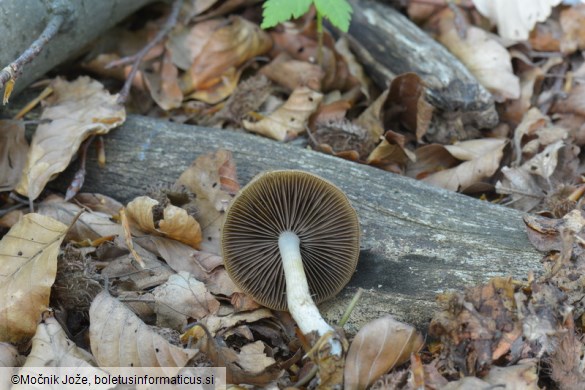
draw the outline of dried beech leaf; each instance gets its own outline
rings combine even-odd
[[[439,21],[440,33],[438,40],[445,46],[457,57],[461,60],[482,85],[492,93],[497,101],[502,101],[508,99],[516,99],[520,97],[520,80],[514,75],[510,55],[506,49],[485,31],[475,26],[467,26],[465,38],[459,35],[453,16],[446,15]]]
[[[214,254],[198,251],[188,246],[177,241],[155,236],[148,236],[135,239],[141,246],[147,248],[154,253],[163,258],[172,269],[177,272],[185,271],[191,274],[198,280],[204,283],[209,291],[215,294],[230,296],[236,291],[240,291],[235,285],[225,269],[223,265],[223,257]]]
[[[453,191],[463,190],[468,187],[484,179],[492,176],[498,168],[503,155],[503,150],[507,142],[506,139],[487,139],[465,141],[455,144],[459,147],[466,147],[467,144],[473,144],[474,149],[479,142],[480,146],[475,150],[469,150],[474,154],[474,158],[452,168],[437,172],[430,175],[423,179],[425,181],[431,184]]]
[[[144,232],[158,234],[184,243],[198,250],[201,243],[201,229],[198,222],[182,208],[172,205],[166,206],[163,210],[163,215],[161,219],[156,221],[157,228],[155,225],[154,208],[160,207],[159,202],[146,196],[142,196],[136,198],[127,205],[127,212],[129,217],[136,222],[138,227]]]
[[[198,89],[206,87],[217,83],[217,79],[229,68],[240,66],[250,59],[266,53],[272,46],[272,40],[269,35],[255,24],[241,17],[233,16],[226,25],[215,30],[203,47],[182,79],[182,90],[186,94]]]
[[[542,189],[535,180],[535,177],[523,168],[517,168],[503,167],[501,171],[504,177],[496,183],[496,192],[500,194],[511,195],[511,207],[527,212],[532,210],[535,206],[539,204],[545,195]]]
[[[252,323],[264,319],[273,317],[272,312],[266,308],[261,308],[259,309],[247,312],[242,312],[230,314],[226,316],[210,315],[202,319],[200,323],[205,326],[212,336],[214,336],[221,330],[228,330],[244,323]],[[186,342],[190,338],[196,341],[202,339],[205,335],[205,331],[200,327],[192,327],[180,337]]]
[[[175,367],[182,368],[192,358],[199,353],[196,349],[185,349],[171,344],[147,325],[120,301],[103,291],[93,301],[89,311],[90,321],[89,335],[92,353],[100,366],[105,367]]]
[[[234,384],[244,384],[260,386],[265,386],[282,376],[283,372],[272,358],[268,357],[264,352],[265,347],[261,340],[242,347],[240,353],[224,345],[223,340],[210,339],[206,337],[207,340],[202,349],[213,363],[213,366],[226,367],[226,382]]]
[[[204,252],[218,254],[220,253],[219,242],[221,229],[225,216],[225,212],[231,200],[234,189],[239,188],[232,155],[230,151],[220,149],[215,153],[199,156],[188,169],[183,172],[175,184],[184,186],[196,195],[193,205],[197,212],[197,218],[202,230],[202,241],[200,249]]]
[[[194,24],[190,29],[179,24],[172,32],[166,42],[166,47],[171,54],[172,60],[175,65],[182,70],[187,70],[201,52],[203,48],[215,30],[217,30],[225,21],[221,19],[211,19]]]
[[[187,324],[189,318],[199,320],[207,315],[216,313],[219,309],[220,304],[208,291],[203,282],[199,281],[186,272],[183,271],[171,276],[166,283],[154,289],[153,293],[155,300],[155,311],[157,315],[157,325],[177,330],[182,330]]]
[[[523,168],[532,174],[541,176],[546,179],[550,177],[556,169],[558,161],[558,153],[561,148],[565,146],[564,142],[561,140],[547,146],[544,150],[522,165]]]
[[[15,189],[18,193],[33,200],[37,198],[48,182],[55,175],[63,171],[67,167],[83,141],[92,135],[108,133],[111,129],[121,125],[125,120],[126,115],[124,107],[116,103],[117,95],[112,95],[98,82],[87,77],[80,77],[76,81],[70,82],[60,78],[55,79],[52,85],[54,92],[48,100],[48,106],[43,110],[40,120],[49,120],[49,123],[41,123],[34,134],[23,176]]]
[[[305,86],[317,91],[321,91],[321,81],[324,77],[324,73],[322,69],[319,65],[299,60],[294,59],[284,51],[276,57],[267,65],[262,68],[260,72],[276,84],[281,86],[291,91],[297,88]]]
[[[144,79],[153,100],[164,110],[169,110],[180,107],[183,100],[183,94],[179,86],[178,73],[178,69],[171,61],[170,54],[167,53],[163,58],[158,69],[154,72],[143,72]]]
[[[0,120],[0,192],[11,191],[18,183],[23,172],[29,147],[25,137],[25,129],[23,121],[9,120]]]
[[[289,140],[294,138],[305,131],[309,117],[315,112],[323,98],[321,93],[314,91],[307,87],[299,87],[293,91],[286,102],[276,110],[264,118],[257,122],[243,121],[243,125],[247,130],[281,141]]]
[[[201,101],[211,105],[216,104],[224,100],[231,95],[237,87],[242,73],[242,67],[238,70],[231,66],[218,80],[218,82],[204,89],[199,89],[187,96],[186,99],[192,99]]]
[[[553,7],[559,4],[563,0],[518,0],[511,2],[508,0],[473,0],[473,2],[480,13],[488,18],[498,26],[498,34],[505,39],[518,40],[526,40],[537,22],[542,22],[546,20],[550,14]]]
[[[96,363],[90,353],[83,349],[78,347],[74,342],[70,340],[58,321],[53,317],[49,317],[39,324],[35,335],[32,340],[32,349],[24,365],[26,367],[86,367],[95,366]],[[95,372],[103,374],[97,367]]]
[[[19,343],[33,336],[41,319],[42,313],[48,309],[51,286],[55,281],[59,248],[67,230],[67,226],[51,218],[32,213],[24,216],[0,241],[0,341]]]
[[[369,386],[380,376],[395,367],[409,360],[411,353],[416,353],[423,345],[423,337],[411,326],[397,321],[391,316],[386,316],[372,321],[365,325],[354,338],[347,355],[344,376],[345,390],[365,389]]]

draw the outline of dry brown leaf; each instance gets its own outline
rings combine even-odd
[[[292,92],[288,99],[283,105],[267,116],[257,122],[243,121],[244,128],[248,130],[280,141],[284,141],[292,139],[305,131],[309,118],[316,110],[323,98],[321,93],[314,91],[307,87],[299,87]]]
[[[561,41],[561,51],[566,55],[571,54],[578,50],[583,50],[585,47],[585,4],[578,4],[561,10],[559,20],[563,33]]]
[[[193,216],[189,215],[185,209],[172,205],[167,205],[162,211],[162,218],[160,218],[161,207],[158,201],[146,196],[141,196],[136,198],[127,205],[127,212],[129,217],[136,223],[138,228],[147,233],[151,233],[174,239],[184,243],[198,250],[201,243],[201,229],[199,224]],[[159,219],[155,219],[156,214]]]
[[[506,49],[485,31],[475,26],[467,26],[465,38],[459,35],[453,16],[447,16],[440,18],[439,27],[440,32],[438,40],[450,50],[465,65],[484,87],[492,93],[497,101],[503,101],[507,99],[516,99],[520,97],[520,83],[518,77],[514,75],[510,55]]]
[[[23,121],[9,120],[0,120],[0,192],[11,191],[16,186],[20,179],[26,162],[26,158],[29,147],[25,137],[25,129]]]
[[[144,79],[151,96],[158,106],[164,110],[169,110],[180,107],[183,100],[183,94],[180,88],[178,78],[178,69],[171,61],[170,54],[166,53],[163,57],[158,67],[152,72],[143,72]]]
[[[200,322],[209,332],[213,337],[221,330],[228,330],[244,323],[250,323],[258,321],[262,319],[273,318],[272,312],[269,309],[261,308],[254,311],[234,313],[224,316],[214,315],[210,315],[202,319]],[[181,336],[181,341],[186,342],[190,339],[193,341],[197,341],[201,339],[205,336],[205,331],[200,327],[196,326],[191,328]]]
[[[41,123],[34,134],[23,176],[15,189],[18,193],[32,200],[36,199],[49,181],[57,174],[65,169],[77,151],[81,143],[91,135],[100,134],[105,134],[125,121],[126,114],[124,107],[116,103],[117,95],[112,95],[104,89],[102,84],[87,77],[80,77],[76,81],[70,82],[60,78],[55,79],[52,85],[54,92],[48,100],[48,106],[43,110],[40,120],[50,120],[50,123]]]
[[[452,168],[434,173],[424,178],[423,181],[453,191],[466,190],[464,189],[484,179],[491,177],[499,167],[503,154],[503,150],[507,142],[507,139],[494,139],[486,138],[486,139],[463,141],[449,147],[456,151],[460,154],[463,149],[467,151],[466,161]]]
[[[585,116],[585,83],[576,83],[571,89],[568,95],[565,99],[558,99],[552,108],[552,111],[556,113],[575,114],[582,116]]]
[[[511,195],[511,199],[510,206],[517,209],[527,212],[531,211],[537,205],[541,202],[545,195],[542,189],[533,176],[529,172],[522,168],[517,168],[503,167],[501,171],[504,177],[496,183],[496,191],[498,194]]]
[[[538,175],[546,179],[550,178],[557,166],[558,160],[558,151],[565,146],[564,142],[561,140],[547,146],[541,153],[539,153],[522,165],[524,169],[532,174]]]
[[[264,352],[265,345],[260,341],[243,346],[239,353],[232,349],[224,345],[223,340],[218,340],[208,335],[202,349],[215,366],[226,368],[226,382],[229,384],[244,384],[260,386],[265,386],[282,376],[283,372],[278,366],[273,359],[267,356]]]
[[[491,369],[487,376],[483,378],[488,383],[495,387],[504,387],[507,389],[530,390],[539,390],[536,361],[535,360],[529,363],[518,364],[507,367],[498,367],[496,366]]]
[[[232,16],[224,26],[217,28],[209,38],[182,79],[182,91],[187,94],[197,89],[204,88],[217,83],[217,79],[230,67],[238,67],[250,59],[268,52],[272,46],[272,40],[268,34],[262,30],[255,24],[237,16]]]
[[[275,83],[291,91],[297,88],[305,86],[317,91],[321,91],[321,81],[324,77],[324,73],[322,69],[319,65],[299,60],[293,59],[288,53],[284,52],[276,57],[267,65],[262,68],[260,72]]]
[[[349,390],[358,389],[365,389],[373,383],[378,377],[395,367],[407,361],[412,353],[418,352],[423,345],[423,337],[411,326],[397,321],[391,316],[386,316],[372,321],[362,327],[352,342],[347,355],[344,377],[345,389]]]
[[[177,330],[182,331],[187,324],[189,318],[198,320],[210,314],[214,314],[219,310],[220,304],[209,292],[206,288],[203,282],[199,281],[187,272],[183,271],[171,276],[166,283],[154,289],[153,293],[155,300],[155,305],[154,309],[157,315],[157,326],[166,327]]]
[[[235,285],[227,273],[223,265],[223,258],[217,255],[198,251],[188,246],[177,241],[155,236],[147,236],[134,239],[138,244],[163,258],[172,269],[177,272],[185,271],[191,274],[198,280],[204,283],[209,291],[215,294],[230,296],[236,291],[240,291]]]
[[[200,351],[193,349],[186,349],[173,345],[143,322],[129,309],[121,302],[109,295],[108,291],[102,291],[93,301],[89,311],[90,321],[89,335],[92,352],[98,364],[103,367],[174,367],[181,368]]]
[[[370,154],[367,159],[368,164],[380,167],[384,169],[393,171],[393,168],[399,170],[395,173],[402,173],[409,162],[416,162],[416,155],[405,147],[406,140],[404,136],[392,131],[387,131],[383,139]]]
[[[183,186],[196,195],[195,199],[192,204],[197,211],[197,218],[202,230],[202,236],[201,251],[220,255],[220,234],[227,208],[232,198],[232,193],[238,187],[235,165],[230,151],[220,149],[216,152],[200,156],[181,175],[175,185]]]
[[[171,33],[166,42],[166,47],[171,54],[172,60],[175,65],[182,70],[188,70],[195,59],[201,52],[213,33],[225,23],[224,19],[210,19],[196,24],[189,28],[179,24]]]
[[[225,71],[218,80],[218,82],[204,89],[199,89],[187,96],[186,99],[192,99],[201,101],[211,105],[216,104],[224,100],[234,92],[238,85],[243,69],[236,70],[237,69],[232,67]]]
[[[68,337],[57,320],[53,317],[49,317],[39,324],[36,333],[32,339],[32,349],[23,366],[28,367],[88,367],[95,366],[96,363],[90,353],[79,347],[72,341]],[[103,374],[97,367],[95,372]]]
[[[117,215],[123,206],[123,204],[112,198],[108,196],[96,193],[80,193],[75,196],[74,200],[78,203],[90,210],[94,212],[99,212],[104,213],[110,216]]]
[[[559,4],[562,0],[518,0],[511,2],[508,0],[473,0],[473,2],[480,13],[488,18],[498,26],[498,34],[503,38],[517,41],[528,39],[529,34],[536,23],[545,21],[550,14],[553,7]]]
[[[59,248],[67,230],[67,226],[51,218],[33,213],[24,216],[0,241],[0,341],[7,341],[17,343],[22,342],[33,336],[41,319],[42,313],[48,309],[51,286],[55,281]]]

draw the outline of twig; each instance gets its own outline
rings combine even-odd
[[[80,167],[76,173],[75,172],[74,178],[71,183],[67,189],[65,197],[65,201],[69,201],[79,192],[83,185],[85,179],[86,169],[85,169],[87,157],[87,151],[89,146],[93,141],[97,135],[92,135],[84,144],[81,150],[81,162]]]
[[[167,36],[167,35],[175,25],[177,21],[183,0],[175,0],[173,3],[172,9],[168,19],[163,27],[152,40],[133,56],[128,58],[132,59],[133,65],[131,70],[122,89],[119,94],[117,101],[118,104],[124,104],[128,97],[132,82],[136,75],[139,66],[143,59],[149,51]],[[129,60],[122,59],[122,60],[117,61],[118,64],[132,62]]]
[[[72,13],[69,7],[65,2],[55,1],[52,8],[53,14],[44,30],[36,40],[14,61],[0,71],[0,89],[5,87],[9,88],[16,80],[22,72],[22,68],[27,64],[33,61],[40,53],[50,40],[54,38],[61,29],[67,24],[69,17]],[[10,95],[11,89],[7,89],[4,95],[3,103],[6,104]]]

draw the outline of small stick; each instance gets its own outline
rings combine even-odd
[[[128,58],[134,60],[132,61],[123,59],[116,61],[116,64],[131,62],[134,62],[131,70],[122,89],[119,94],[117,101],[118,104],[124,104],[128,97],[132,82],[134,79],[138,70],[138,66],[149,51],[167,36],[167,35],[175,25],[177,21],[183,0],[175,0],[172,7],[171,13],[165,24],[155,37],[137,53],[133,56]]]
[[[61,4],[57,0],[53,15],[44,30],[34,42],[14,61],[0,71],[0,89],[9,83],[13,84],[22,72],[22,68],[27,64],[33,61],[41,52],[51,39],[53,39],[66,23],[72,12],[67,5]],[[6,91],[3,102],[6,104],[10,95],[10,91]]]

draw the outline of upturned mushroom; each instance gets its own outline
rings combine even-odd
[[[313,174],[297,170],[280,170],[261,173],[241,190],[228,209],[222,235],[222,251],[227,271],[237,285],[262,305],[275,310],[288,310],[303,334],[322,336],[334,329],[321,317],[316,304],[334,296],[347,284],[356,268],[359,252],[359,224],[357,215],[344,193],[332,183]],[[331,349],[341,349],[340,345],[333,345]],[[333,354],[339,355],[343,352],[334,350]]]

